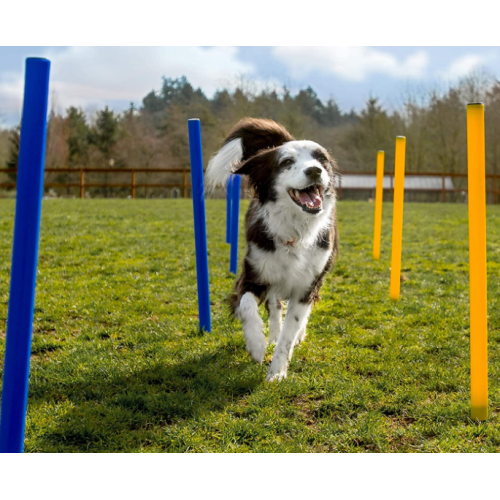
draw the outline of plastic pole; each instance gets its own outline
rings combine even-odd
[[[383,189],[384,167],[384,151],[378,151],[377,156],[376,184],[375,203],[374,235],[373,246],[373,256],[375,260],[379,260],[380,256],[381,238],[382,211],[383,199]]]
[[[394,195],[393,216],[392,249],[391,270],[390,295],[391,300],[398,300],[400,295],[402,241],[403,223],[404,188],[405,166],[405,160],[406,138],[402,136],[396,137],[395,160]]]
[[[469,238],[470,307],[470,338],[471,372],[471,419],[486,420],[488,416],[488,363],[487,340],[487,262],[486,239],[486,208],[485,185],[485,150],[484,107],[483,103],[472,103],[467,105],[468,184]]]
[[[191,174],[194,220],[195,243],[198,299],[199,319],[199,327],[201,331],[211,332],[210,296],[209,285],[208,252],[207,243],[204,186],[203,164],[202,155],[201,128],[199,119],[189,119],[188,124],[191,167]]]
[[[26,59],[25,84],[17,182],[17,192],[10,287],[1,407],[0,430],[0,452],[22,453],[23,449],[25,429],[33,322],[42,194],[43,190],[50,61],[39,58]]]
[[[232,213],[231,204],[232,196],[231,192],[232,184],[232,180],[233,176],[232,175],[227,179],[226,190],[226,243],[231,244],[231,211]]]
[[[232,199],[231,206],[231,238],[230,261],[230,272],[236,275],[238,266],[238,251],[239,229],[239,215],[240,201],[241,179],[240,175],[233,175],[231,194]]]

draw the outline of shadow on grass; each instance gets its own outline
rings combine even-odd
[[[155,361],[148,366],[124,375],[105,374],[101,377],[94,371],[85,382],[80,382],[62,387],[41,386],[35,389],[29,400],[34,404],[41,401],[64,403],[57,416],[35,447],[40,450],[93,451],[125,451],[147,446],[149,440],[148,433],[161,434],[166,426],[173,426],[186,420],[202,418],[207,413],[220,411],[250,393],[263,382],[264,375],[258,366],[249,360],[236,362],[229,346],[220,348],[212,353],[191,357],[187,360],[167,366]]]

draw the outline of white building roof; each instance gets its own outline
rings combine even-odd
[[[442,190],[442,177],[436,176],[417,176],[407,175],[405,178],[405,189],[418,190]],[[375,189],[376,185],[376,175],[358,175],[342,174],[339,184],[343,189]],[[446,176],[444,186],[445,190],[454,190],[454,185],[451,177]],[[384,176],[383,185],[384,189],[391,189],[391,176]]]

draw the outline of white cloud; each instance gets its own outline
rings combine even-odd
[[[378,73],[398,78],[419,78],[423,77],[429,62],[426,52],[422,50],[416,52],[402,60],[398,60],[395,56],[380,49],[368,47],[275,47],[273,51],[274,55],[287,66],[294,78],[302,77],[314,72],[330,73],[338,76],[346,80],[362,81],[372,74]]]
[[[202,88],[210,97],[216,89],[236,81],[238,76],[249,77],[255,72],[252,64],[238,60],[238,47],[216,47],[212,48],[192,47],[71,47],[64,51],[44,54],[52,62],[50,90],[56,95],[58,106],[65,108],[70,105],[82,106],[101,105],[120,100],[139,102],[153,88],[158,89],[161,84],[161,77],[178,77],[185,75],[193,86]],[[9,113],[20,110],[22,105],[23,75],[10,73],[0,75],[0,110]]]
[[[444,71],[440,72],[440,76],[446,79],[451,80],[458,79],[479,68],[485,65],[488,61],[492,59],[491,55],[466,54],[466,55],[460,57],[451,63]]]

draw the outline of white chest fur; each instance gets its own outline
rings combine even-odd
[[[309,289],[312,284],[324,268],[332,251],[326,250],[314,246],[312,247],[278,244],[275,252],[270,252],[262,250],[255,245],[250,245],[249,259],[252,266],[257,272],[262,283],[270,284],[268,295],[287,300],[293,297],[302,297]]]

